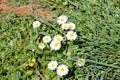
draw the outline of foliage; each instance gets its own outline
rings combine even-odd
[[[50,22],[42,22],[42,26],[38,29],[33,29],[32,24],[34,20],[33,16],[25,17],[18,16],[15,14],[0,14],[0,17],[4,16],[7,20],[7,24],[2,23],[2,20],[0,20],[0,79],[3,80],[37,80],[41,79],[44,80],[57,80],[61,79],[66,80],[119,80],[120,78],[120,74],[119,76],[120,70],[120,19],[119,21],[120,11],[119,0],[74,0],[76,1],[68,0],[64,1],[60,0],[53,0],[51,1],[43,0],[41,4],[43,6],[51,11],[53,17],[56,19],[59,15],[64,14],[68,15],[69,19],[69,21],[74,22],[77,26],[76,30],[78,35],[78,39],[72,42],[65,43],[62,45],[62,49],[59,50],[61,51],[52,51],[48,48],[47,48],[43,51],[38,48],[38,45],[44,35],[49,35],[53,36],[57,34],[61,34],[63,33],[59,25],[56,24],[56,21]],[[62,78],[58,76],[55,72],[48,69],[47,64],[52,60],[57,60],[60,64],[64,63],[68,66],[70,71],[68,75],[62,77]],[[79,67],[74,64],[77,59],[79,58],[87,59],[86,60],[85,66],[81,67]],[[36,62],[34,66],[29,68],[28,63],[28,59],[30,59],[31,58],[35,58]],[[48,2],[48,4],[45,3]]]

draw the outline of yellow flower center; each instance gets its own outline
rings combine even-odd
[[[46,41],[49,41],[49,38],[45,38]]]
[[[44,43],[40,43],[39,46],[40,48],[44,48],[45,47]]]
[[[35,23],[35,26],[39,26],[39,24],[37,23]]]
[[[54,45],[52,46],[57,47],[58,45],[58,43],[54,43]]]
[[[73,27],[74,26],[70,25],[69,28],[72,29]]]
[[[73,37],[74,35],[75,34],[70,34],[70,37]]]
[[[61,40],[60,37],[57,37],[56,40],[59,41]]]
[[[66,70],[63,68],[61,68],[60,71],[63,72]]]
[[[81,60],[80,59],[79,64],[83,64],[83,61]]]
[[[64,18],[59,19],[62,21],[60,22],[64,22]]]
[[[52,64],[50,65],[53,67],[56,65]]]
[[[67,25],[64,25],[64,29],[68,28],[67,27]]]

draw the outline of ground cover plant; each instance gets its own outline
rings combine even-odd
[[[37,5],[38,9],[45,10],[49,11],[51,20],[45,15],[32,15],[34,14],[26,15],[21,15],[14,12],[3,13],[1,7],[0,22],[0,80],[119,80],[120,78],[120,20],[120,1],[118,0],[60,0],[38,0],[34,1],[30,0],[29,1],[25,0],[26,1],[16,0],[11,0],[9,3],[5,3],[9,6],[14,5],[18,7],[22,5],[33,4],[33,3]],[[34,8],[32,12],[35,12]]]

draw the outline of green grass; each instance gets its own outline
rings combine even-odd
[[[64,14],[68,16],[69,17],[69,21],[74,22],[77,26],[76,31],[78,35],[78,39],[73,42],[68,42],[68,44],[63,44],[65,45],[69,45],[67,49],[67,54],[65,47],[61,47],[63,48],[61,50],[57,52],[49,50],[50,49],[45,49],[44,52],[38,48],[38,45],[44,35],[51,34],[49,35],[53,36],[57,34],[61,34],[62,30],[60,30],[59,25],[57,25],[56,21],[46,22],[42,22],[42,26],[38,29],[33,29],[32,24],[35,18],[31,16],[27,17],[18,16],[15,14],[0,14],[0,17],[4,17],[8,20],[7,24],[2,23],[2,20],[0,20],[0,79],[3,80],[34,80],[43,78],[46,80],[59,80],[60,78],[56,73],[57,72],[48,70],[47,65],[51,60],[57,60],[59,64],[63,63],[67,65],[68,66],[70,71],[69,72],[66,76],[61,78],[63,80],[119,80],[120,78],[120,23],[120,1],[118,0],[74,0],[76,1],[69,0],[63,1],[59,0],[55,1],[51,1],[46,4],[47,0],[45,1],[41,1],[43,6],[39,8],[44,8],[50,10],[52,14],[52,16],[56,19],[59,15]],[[75,65],[73,59],[76,61],[78,58],[82,58],[86,59],[86,61],[85,66],[81,67],[81,68]],[[29,58],[35,58],[36,60],[35,66],[31,68],[27,66],[26,65],[28,61]],[[23,4],[23,2],[19,2],[21,0],[17,1],[20,3],[18,4]]]

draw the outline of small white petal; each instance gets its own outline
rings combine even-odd
[[[68,67],[67,66],[62,64],[63,65],[59,65],[57,68],[57,74],[61,76],[67,75],[69,71]]]
[[[48,69],[53,70],[55,70],[56,69],[58,64],[57,61],[51,61],[48,65]]]
[[[54,35],[54,41],[61,42],[63,39],[64,38],[60,35],[56,35],[55,37]]]
[[[75,24],[71,22],[70,24],[69,22],[69,28],[70,30],[74,30],[76,27],[76,25]]]
[[[37,28],[40,27],[41,23],[38,21],[34,21],[33,24],[33,28]]]
[[[68,41],[69,39],[71,41],[76,39],[77,37],[77,36],[76,32],[70,31],[68,31],[66,35]]]
[[[51,41],[51,37],[49,36],[44,36],[43,39],[44,44],[45,43],[49,43]]]
[[[51,49],[57,51],[55,50],[59,50],[61,47],[61,43],[56,41],[52,41],[50,44]]]
[[[45,44],[44,43],[40,43],[38,47],[41,49],[44,49],[45,48]]]
[[[67,16],[63,15],[59,16],[57,19],[57,23],[60,25],[66,23],[67,19],[68,20]]]
[[[61,27],[63,30],[68,30],[69,28],[69,24],[65,23],[66,24],[62,24]]]
[[[76,64],[81,67],[82,65],[83,67],[85,63],[85,59],[78,59],[77,63]]]

